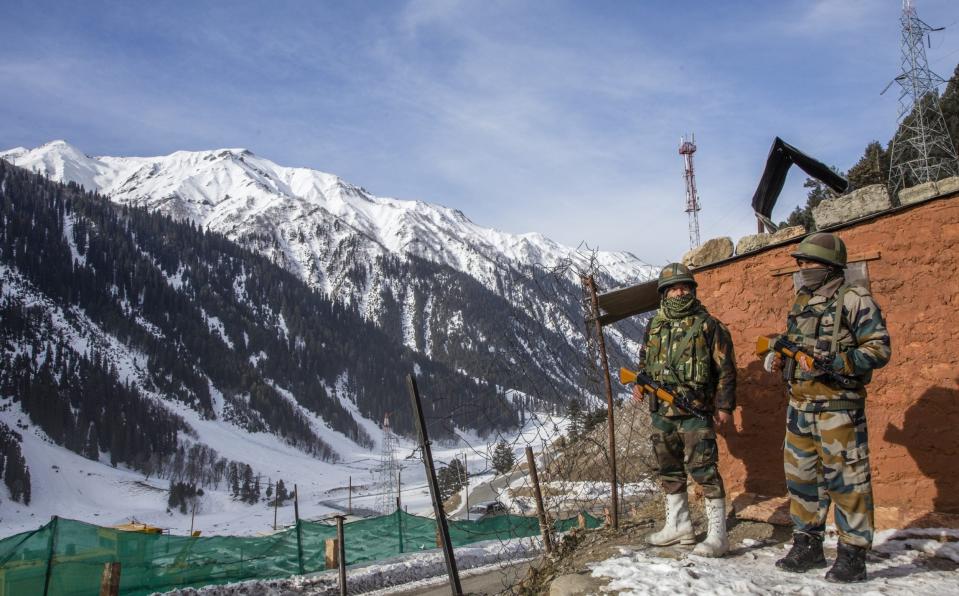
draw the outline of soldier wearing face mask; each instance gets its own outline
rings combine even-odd
[[[639,357],[639,368],[674,392],[683,394],[697,411],[711,413],[711,417],[700,418],[651,396],[649,400],[653,429],[650,438],[657,461],[659,478],[666,497],[666,518],[663,528],[647,537],[647,543],[657,546],[696,543],[688,507],[687,474],[703,488],[708,524],[707,538],[695,546],[694,553],[702,556],[721,557],[728,551],[724,485],[717,466],[718,456],[715,427],[729,424],[736,405],[736,370],[732,340],[729,331],[718,319],[709,314],[696,295],[697,284],[691,271],[679,262],[664,266],[658,281],[661,302],[659,311],[649,323]],[[636,399],[644,398],[641,387],[634,386],[633,394]]]
[[[857,582],[866,580],[865,558],[874,534],[874,512],[865,411],[866,386],[872,378],[872,371],[885,365],[891,356],[890,339],[880,309],[866,288],[847,284],[843,273],[847,259],[845,243],[834,234],[818,233],[805,238],[793,254],[800,269],[801,285],[787,319],[786,338],[807,353],[827,363],[849,382],[842,383],[803,362],[785,361],[775,353],[766,358],[767,370],[783,374],[789,394],[784,452],[784,468],[794,530],[792,550],[775,564],[785,571],[800,572],[827,566],[822,545],[825,523],[830,503],[836,506],[835,516],[839,539],[837,559],[825,579],[836,582]]]

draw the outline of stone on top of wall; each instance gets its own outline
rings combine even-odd
[[[776,243],[798,237],[806,234],[806,230],[804,226],[798,225],[800,226],[793,226],[781,228],[771,235],[771,244]]]
[[[822,229],[827,227],[856,219],[892,208],[886,187],[877,183],[854,190],[849,194],[825,200],[812,209],[812,215],[818,229]]]
[[[735,254],[740,255],[755,251],[768,245],[771,241],[771,234],[767,233],[757,233],[759,234],[748,235],[740,238],[735,247]]]
[[[731,257],[734,249],[732,240],[728,237],[720,237],[708,240],[700,246],[689,251],[682,256],[682,263],[692,268],[701,267]]]
[[[779,229],[773,233],[763,233],[744,236],[737,242],[735,254],[740,255],[755,251],[768,245],[776,243],[806,234],[805,226],[792,226]]]
[[[899,201],[901,205],[908,205],[933,197],[954,192],[959,191],[959,177],[949,177],[938,181],[925,183],[900,190],[898,194]]]

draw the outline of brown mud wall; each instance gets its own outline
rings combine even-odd
[[[837,230],[852,256],[878,251],[882,258],[868,262],[872,291],[885,316],[892,340],[892,359],[886,367],[876,372],[868,388],[867,411],[877,523],[881,528],[954,524],[959,515],[959,276],[959,194]],[[772,269],[791,265],[794,242],[696,271],[700,297],[709,310],[727,324],[733,336],[739,369],[738,400],[735,423],[720,440],[722,475],[737,510],[755,500],[752,495],[785,496],[781,454],[787,400],[781,382],[764,372],[754,350],[758,335],[784,331],[785,317],[794,295],[790,276],[772,277]],[[782,498],[767,502],[782,506]]]

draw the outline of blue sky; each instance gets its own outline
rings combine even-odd
[[[91,155],[161,155],[177,150],[245,147],[280,164],[310,167],[334,173],[379,195],[436,202],[463,210],[476,223],[512,232],[540,232],[563,243],[629,251],[656,265],[678,258],[688,247],[681,160],[677,150],[680,134],[695,131],[703,237],[744,235],[756,229],[749,203],[774,135],[846,170],[872,139],[887,141],[895,128],[896,91],[878,94],[899,70],[899,0],[707,2],[518,1],[164,2],[24,2],[5,0],[0,31],[0,147],[33,146],[62,137]],[[959,62],[959,11],[954,0],[916,0],[921,18],[948,29],[933,36],[929,64],[946,78]],[[779,220],[804,199],[801,173],[792,174],[774,215]]]

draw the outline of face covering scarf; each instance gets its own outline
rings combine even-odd
[[[662,303],[662,307],[664,312],[668,318],[673,319],[684,318],[693,314],[699,309],[699,302],[694,295],[690,293],[679,297],[671,298],[663,298]]]
[[[832,271],[827,268],[815,268],[811,269],[803,269],[799,271],[800,279],[802,287],[809,289],[810,291],[814,291],[823,285],[831,275]]]

